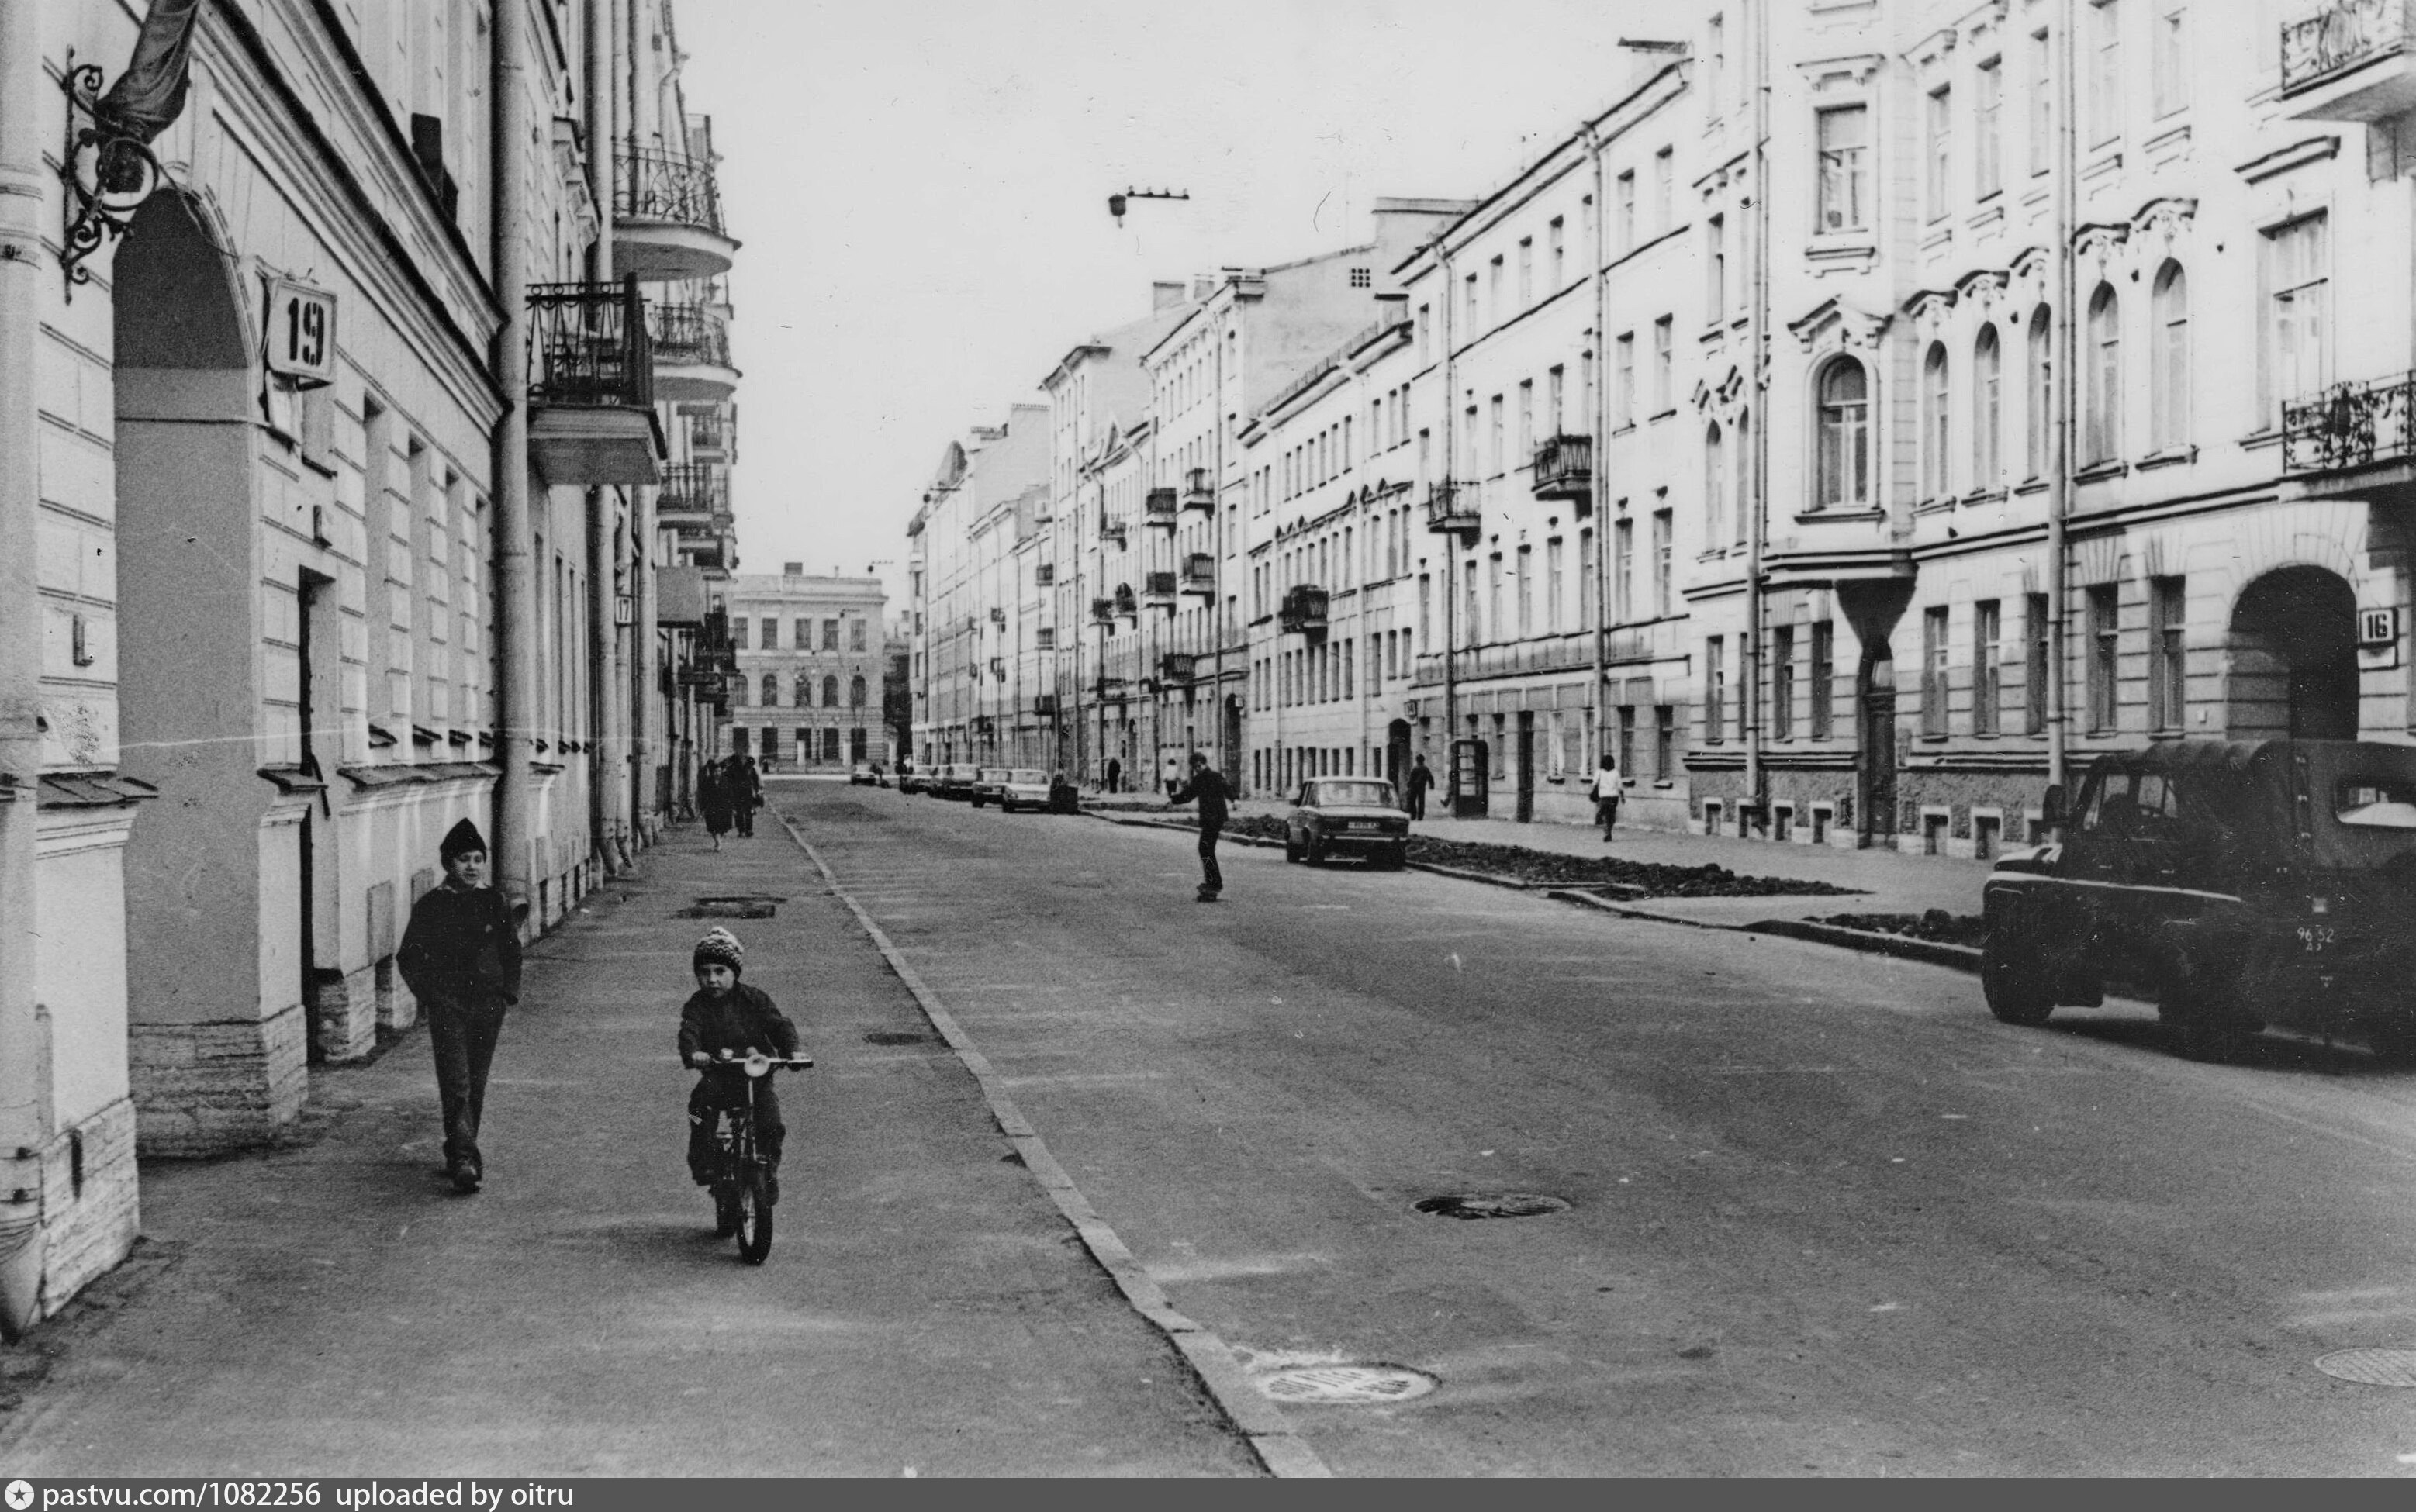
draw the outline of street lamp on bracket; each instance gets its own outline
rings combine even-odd
[[[1128,206],[1128,201],[1139,200],[1187,201],[1191,198],[1186,191],[1176,191],[1169,189],[1144,189],[1128,187],[1125,190],[1110,194],[1108,198],[1108,207],[1116,223],[1120,227]]]

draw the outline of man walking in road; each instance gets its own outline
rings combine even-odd
[[[1211,768],[1204,754],[1195,751],[1189,756],[1190,781],[1170,796],[1170,803],[1178,804],[1197,801],[1200,808],[1200,838],[1198,847],[1202,868],[1202,881],[1198,892],[1198,902],[1216,902],[1222,891],[1221,874],[1216,855],[1216,845],[1228,815],[1231,793],[1221,774]]]
[[[489,1072],[507,1006],[517,1002],[521,991],[521,950],[512,911],[499,891],[487,886],[488,849],[476,827],[465,817],[445,835],[439,847],[445,880],[417,900],[397,955],[397,966],[426,1016],[439,1085],[447,1175],[459,1193],[476,1192],[484,1177],[477,1138]]]
[[[1432,774],[1423,756],[1419,755],[1414,758],[1412,767],[1406,780],[1406,809],[1412,821],[1425,818],[1426,796],[1432,784]]]

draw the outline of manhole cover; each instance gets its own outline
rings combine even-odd
[[[1265,1397],[1283,1402],[1343,1404],[1393,1402],[1423,1397],[1439,1385],[1435,1377],[1406,1368],[1378,1365],[1332,1365],[1282,1370],[1262,1377],[1259,1384]]]
[[[676,917],[694,919],[704,918],[763,919],[776,916],[778,904],[786,901],[785,897],[755,895],[736,896],[699,897],[692,906],[680,910]]]
[[[876,1031],[866,1034],[864,1038],[867,1042],[877,1045],[894,1046],[927,1043],[929,1040],[929,1036],[914,1032],[894,1031]]]
[[[2318,1370],[2337,1379],[2363,1385],[2398,1387],[2416,1387],[2416,1348],[2364,1348],[2331,1353],[2315,1361]]]
[[[1507,1192],[1454,1194],[1425,1199],[1413,1205],[1418,1212],[1461,1220],[1505,1219],[1545,1215],[1566,1210],[1570,1205],[1564,1200],[1535,1193]]]

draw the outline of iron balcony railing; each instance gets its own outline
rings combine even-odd
[[[1103,542],[1110,542],[1121,548],[1125,545],[1127,534],[1127,525],[1123,519],[1110,517],[1103,516],[1100,522],[1099,532]]]
[[[730,513],[727,471],[718,464],[690,463],[664,467],[657,495],[658,515],[717,515]]]
[[[1210,470],[1204,467],[1198,467],[1187,470],[1185,484],[1180,499],[1180,508],[1213,512],[1216,502],[1215,491],[1210,483]]]
[[[1281,629],[1286,632],[1321,631],[1326,628],[1328,621],[1329,591],[1321,586],[1302,584],[1287,590],[1279,605],[1278,621]]]
[[[1171,601],[1177,593],[1177,574],[1170,570],[1146,573],[1143,587],[1143,597],[1153,601]]]
[[[1102,624],[1111,623],[1117,612],[1115,600],[1108,597],[1098,597],[1091,600],[1091,615],[1094,621]]]
[[[658,364],[727,367],[731,366],[727,323],[717,310],[703,304],[649,301],[646,307],[648,331]]]
[[[634,277],[613,283],[532,284],[529,291],[529,402],[535,406],[651,409],[654,402],[653,352]]]
[[[1482,526],[1473,487],[1466,482],[1444,479],[1430,486],[1427,502],[1427,527],[1432,531],[1474,531]]]
[[[1144,499],[1144,520],[1148,525],[1172,527],[1175,523],[1180,511],[1177,491],[1171,487],[1149,488]]]
[[[1162,655],[1159,665],[1160,675],[1166,681],[1175,682],[1189,682],[1197,678],[1197,657],[1195,653],[1169,652]]]
[[[617,219],[669,222],[724,233],[716,174],[709,161],[658,149],[631,149],[623,145],[614,152],[613,214]]]
[[[2281,25],[2282,88],[2286,97],[2386,54],[2402,51],[2409,41],[2408,0],[2333,0],[2312,13]]]
[[[682,412],[687,424],[691,452],[725,453],[728,449],[732,428],[727,412],[716,406],[708,408],[685,408]]]
[[[1138,610],[1138,602],[1136,594],[1129,584],[1118,586],[1114,595],[1114,607],[1117,615],[1128,618],[1136,617]]]
[[[1565,499],[1590,502],[1592,493],[1593,451],[1591,436],[1562,434],[1548,439],[1537,447],[1533,459],[1533,491],[1537,497]]]
[[[1182,573],[1182,586],[1185,591],[1211,593],[1215,591],[1216,570],[1215,558],[1209,553],[1190,553],[1186,558]]]
[[[2286,401],[2283,411],[2283,470],[2286,474],[2327,472],[2359,467],[2372,462],[2416,456],[2416,373],[2404,373],[2381,380],[2338,383],[2304,398]]]
[[[1058,712],[1058,699],[1055,694],[1037,694],[1033,698],[1033,711],[1035,716],[1053,718]]]

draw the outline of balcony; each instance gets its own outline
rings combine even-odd
[[[614,258],[617,269],[649,281],[686,280],[717,276],[729,270],[739,244],[725,232],[712,162],[657,149],[632,150],[622,145],[614,151]]]
[[[729,463],[735,461],[735,419],[732,411],[718,404],[682,406],[679,412],[687,430],[688,454],[695,461]]]
[[[1185,593],[1197,594],[1213,598],[1216,591],[1216,564],[1213,555],[1206,553],[1189,553],[1181,573],[1181,589]]]
[[[2370,122],[2399,114],[2416,105],[2416,70],[2410,70],[2408,0],[2333,0],[2311,12],[2283,24],[2281,34],[2283,114],[2294,119]]]
[[[1472,533],[1482,529],[1477,495],[1473,485],[1446,479],[1430,486],[1427,502],[1427,530],[1436,532],[1462,531]]]
[[[1129,619],[1138,617],[1138,599],[1129,584],[1118,585],[1114,596],[1114,612],[1117,616]]]
[[[1281,631],[1288,633],[1322,634],[1328,627],[1329,591],[1319,586],[1303,584],[1287,590],[1279,606],[1278,621]]]
[[[992,624],[1003,627],[1006,621],[1006,615],[1004,607],[993,606],[989,609],[988,616]]]
[[[651,348],[635,279],[612,283],[533,284],[528,294],[529,459],[549,485],[655,484],[665,447],[656,412]]]
[[[1581,513],[1592,505],[1593,488],[1592,438],[1588,436],[1556,435],[1538,446],[1533,457],[1533,493],[1537,499],[1563,500],[1578,503]]]
[[[1159,673],[1163,681],[1186,683],[1197,680],[1197,657],[1193,653],[1169,652],[1162,655],[1159,662]]]
[[[1127,525],[1121,519],[1102,517],[1099,528],[1099,532],[1103,543],[1111,544],[1120,549],[1125,546],[1127,538]]]
[[[1185,486],[1180,495],[1179,508],[1183,510],[1196,510],[1213,515],[1216,505],[1216,492],[1210,481],[1210,470],[1203,466],[1187,470]]]
[[[1143,601],[1155,606],[1172,608],[1178,591],[1177,574],[1171,571],[1149,572],[1145,575],[1142,594]]]
[[[1091,599],[1091,618],[1095,624],[1111,625],[1117,614],[1115,600],[1107,596]]]
[[[655,357],[655,384],[657,398],[676,401],[721,401],[733,393],[741,375],[731,363],[726,319],[717,307],[702,303],[647,302],[647,322]]]
[[[2327,496],[2335,486],[2355,492],[2382,484],[2416,482],[2416,373],[2403,373],[2380,380],[2339,383],[2304,398],[2286,401],[2283,410],[2283,473],[2303,480],[2292,492],[2300,497]],[[2397,464],[2389,476],[2376,476],[2377,464]],[[2356,477],[2325,477],[2351,473]]]
[[[1145,525],[1171,529],[1175,526],[1180,511],[1177,490],[1170,487],[1148,489],[1144,501],[1143,516]]]
[[[717,519],[727,519],[731,514],[726,470],[717,464],[690,463],[664,467],[657,501],[657,522],[660,527],[689,529],[713,527]]]

